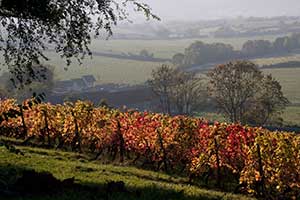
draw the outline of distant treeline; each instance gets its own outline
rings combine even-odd
[[[133,53],[129,52],[127,53],[105,52],[94,51],[93,50],[92,55],[97,56],[107,57],[111,58],[128,60],[132,60],[150,62],[168,62],[172,61],[170,59],[160,58],[155,57],[153,53],[149,52],[148,50],[142,49],[141,51],[137,53]],[[47,51],[52,52],[56,51],[52,49],[47,49]]]
[[[178,53],[173,56],[172,61],[175,65],[180,66],[191,66],[200,65],[222,61],[222,62],[230,60],[239,59],[246,59],[265,56],[269,55],[278,54],[288,53],[292,51],[300,48],[300,33],[292,34],[293,35],[278,38],[273,42],[266,40],[250,40],[244,43],[241,50],[234,50],[233,46],[229,44],[219,43],[215,43],[209,44],[199,41],[194,42],[187,48],[186,48],[184,53]]]
[[[130,52],[126,54],[126,53],[119,54],[115,53],[99,52],[93,52],[93,55],[98,56],[108,57],[112,58],[121,59],[134,60],[138,61],[155,62],[163,62],[170,61],[170,59],[156,58],[153,53],[148,52],[147,50],[143,49],[137,54],[134,53],[130,53]]]

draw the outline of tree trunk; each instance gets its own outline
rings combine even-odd
[[[265,180],[262,161],[261,155],[261,151],[260,146],[261,145],[257,144],[258,160],[259,167],[259,171],[261,179],[259,183],[259,190],[261,190],[257,192],[263,197],[265,196]]]

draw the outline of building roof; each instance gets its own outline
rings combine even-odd
[[[70,80],[78,86],[78,87],[83,88],[87,88],[87,86],[85,82],[84,83],[83,79],[78,78],[76,79],[75,79]]]
[[[73,82],[70,80],[66,80],[64,81],[59,81],[56,83],[56,87],[61,88],[69,88],[73,86]]]
[[[78,78],[69,80],[60,81],[56,82],[56,88],[73,88],[74,86],[75,85],[80,88],[88,88],[90,84],[93,84],[96,80],[93,75],[84,75],[86,76],[82,76],[82,78]]]

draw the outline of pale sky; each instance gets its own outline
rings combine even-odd
[[[247,17],[250,16],[264,17],[269,16],[280,16],[284,15],[293,16],[300,16],[300,0],[139,0],[147,3],[152,7],[154,12],[160,16],[164,20],[188,20],[209,19],[213,19],[243,16]]]

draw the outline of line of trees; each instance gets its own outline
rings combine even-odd
[[[162,112],[170,114],[178,114],[191,115],[210,99],[216,103],[221,113],[231,122],[238,123],[256,125],[272,125],[282,123],[280,115],[289,102],[283,94],[280,83],[270,75],[264,75],[255,64],[249,61],[236,61],[217,66],[207,74],[208,80],[194,73],[182,71],[178,68],[173,68],[167,65],[163,65],[152,72],[152,77],[148,82],[154,93],[160,99],[160,107]]]
[[[220,61],[224,61],[236,59],[242,59],[263,56],[274,54],[287,53],[293,50],[300,48],[300,34],[291,34],[293,35],[278,38],[273,42],[266,40],[250,40],[244,43],[241,50],[234,50],[233,46],[229,44],[219,43],[206,44],[206,43],[199,41],[194,42],[187,48],[186,48],[184,53],[179,53],[175,54],[172,58],[172,63],[177,66],[182,66],[180,67],[198,65],[214,62]]]
[[[193,111],[198,107],[202,100],[204,100],[203,95],[205,91],[203,85],[203,81],[197,74],[189,72],[185,72],[176,68],[173,68],[165,64],[160,67],[152,72],[152,78],[148,82],[154,94],[159,98],[160,104],[160,108],[164,113],[173,114],[182,114],[191,115]]]

